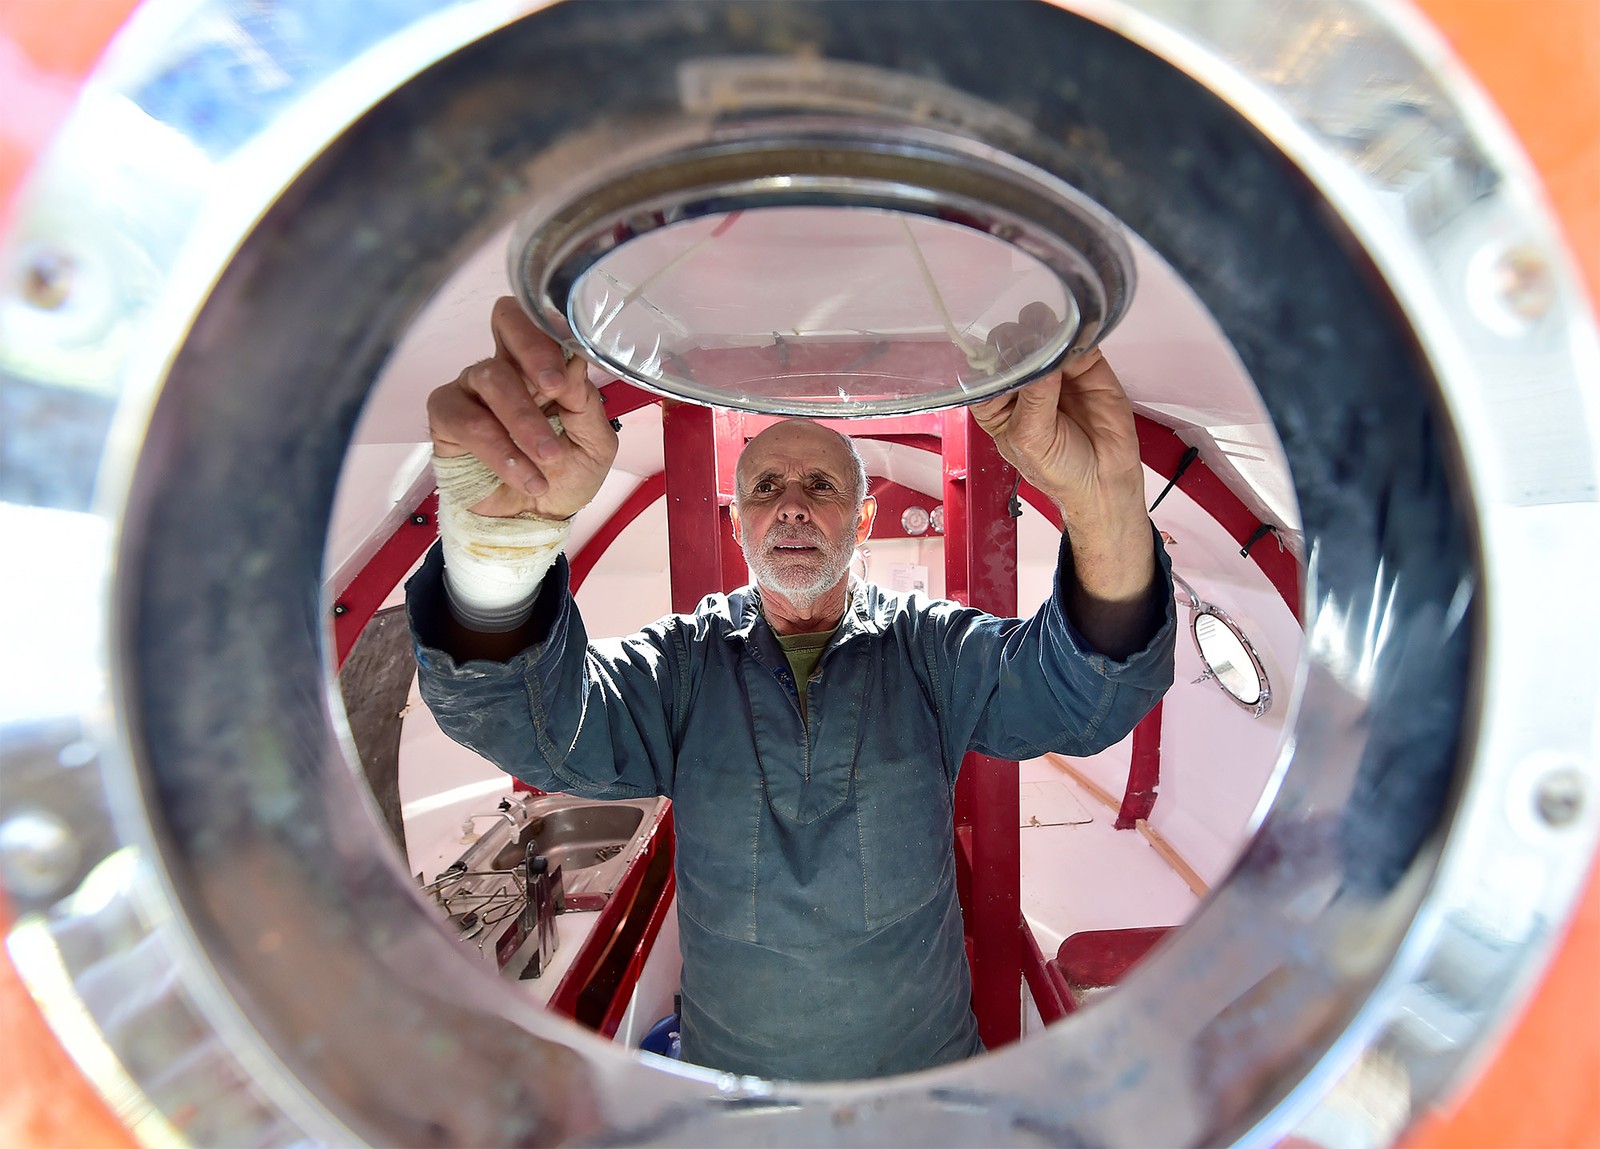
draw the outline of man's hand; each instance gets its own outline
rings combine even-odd
[[[1055,500],[1070,518],[1098,519],[1109,513],[1120,513],[1127,504],[1137,504],[1142,521],[1143,475],[1131,404],[1116,376],[1097,348],[1011,394],[974,404],[971,410],[980,426],[994,438],[1002,455],[1035,487]],[[1006,363],[1013,363],[1034,351],[1055,332],[1058,321],[1049,308],[1036,302],[1023,308],[1017,322],[998,325],[988,337]]]
[[[1021,475],[1060,506],[1066,520],[1079,586],[1069,594],[1071,614],[1081,631],[1102,653],[1122,658],[1149,638],[1147,622],[1156,568],[1152,533],[1144,503],[1144,479],[1131,403],[1110,365],[1096,348],[1058,370],[1006,395],[972,405],[973,416]],[[1016,324],[1003,325],[990,335],[1006,355],[1013,346],[1026,353],[1036,331],[1053,327],[1053,317],[1041,305],[1029,305]]]
[[[491,318],[496,355],[465,369],[455,381],[432,392],[426,405],[435,454],[445,458],[471,453],[502,480],[501,486],[470,509],[490,517],[509,517],[525,512],[556,520],[569,518],[594,498],[617,453],[617,437],[607,418],[599,391],[587,379],[587,364],[580,357],[564,364],[561,348],[538,329],[510,296],[497,300]],[[559,415],[565,434],[557,435],[548,417]]]

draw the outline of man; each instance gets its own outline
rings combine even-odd
[[[1122,739],[1172,681],[1172,593],[1164,555],[1148,518],[1131,405],[1099,354],[973,410],[1007,458],[1067,515],[1055,592],[1030,621],[1000,619],[956,605],[895,596],[848,578],[853,548],[869,534],[875,509],[855,450],[838,434],[804,420],[780,422],[751,440],[739,461],[733,520],[755,584],[625,638],[589,643],[557,555],[566,520],[593,497],[614,457],[617,441],[580,360],[569,364],[508,299],[494,308],[496,355],[430,396],[429,415],[440,479],[442,544],[408,586],[424,695],[446,732],[537,787],[613,799],[668,793],[675,803],[685,1059],[733,1071],[789,1079],[845,1078],[911,1071],[966,1057],[978,1050],[952,857],[952,791],[966,751],[1023,759],[1049,750],[1086,755]]]

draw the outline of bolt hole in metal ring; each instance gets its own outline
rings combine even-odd
[[[1238,3],[1188,27],[1181,9],[1105,2],[1076,14],[1042,5],[557,5],[525,17],[416,72],[304,163],[204,288],[176,276],[194,321],[158,361],[169,361],[127,475],[116,564],[114,684],[124,745],[100,756],[132,878],[130,904],[103,901],[141,953],[167,955],[187,1009],[162,1037],[205,1044],[239,1079],[207,1100],[212,1141],[408,1144],[1196,1144],[1278,1137],[1309,1116],[1351,1066],[1394,1066],[1402,1106],[1424,1107],[1452,1084],[1474,1044],[1526,984],[1593,848],[1594,817],[1566,775],[1534,770],[1536,750],[1580,780],[1593,777],[1593,744],[1561,742],[1592,702],[1594,636],[1577,621],[1559,641],[1577,688],[1531,696],[1518,610],[1537,598],[1522,541],[1539,540],[1542,562],[1584,574],[1561,540],[1595,496],[1590,417],[1575,382],[1594,340],[1559,272],[1549,290],[1568,307],[1512,306],[1520,324],[1486,331],[1461,285],[1483,238],[1528,219],[1515,177],[1391,24],[1364,5]],[[1210,310],[1261,392],[1291,461],[1307,537],[1306,647],[1277,797],[1236,869],[1185,929],[1102,1004],[1026,1045],[937,1073],[873,1083],[800,1086],[648,1069],[479,980],[456,978],[461,961],[379,836],[328,703],[319,562],[340,459],[369,387],[411,316],[464,252],[607,158],[781,113],[954,136],[1074,187],[1158,251]],[[105,1033],[128,1074],[153,1097],[169,1086],[130,1032]],[[1478,366],[1516,356],[1540,387],[1495,393]],[[1547,829],[1523,833],[1500,812],[1527,760],[1519,807]],[[1533,396],[1539,433],[1493,415]],[[1390,127],[1426,120],[1408,155]],[[87,959],[64,944],[59,961],[69,975]],[[1306,92],[1339,104],[1310,115]]]

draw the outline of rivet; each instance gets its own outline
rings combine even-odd
[[[34,809],[15,813],[0,824],[0,880],[13,895],[33,899],[45,898],[57,893],[72,875],[79,861],[79,850],[72,831],[61,819],[46,811]]]
[[[1550,312],[1556,301],[1556,285],[1549,261],[1541,251],[1528,244],[1486,247],[1472,259],[1468,273],[1468,295],[1478,316],[1489,328],[1506,337],[1517,337]]]
[[[46,248],[39,248],[30,253],[22,270],[21,295],[31,306],[43,310],[55,310],[64,305],[71,294],[76,267],[75,261],[66,254]]]
[[[1535,793],[1535,807],[1540,817],[1551,827],[1563,827],[1576,820],[1583,809],[1585,781],[1583,774],[1573,767],[1559,767],[1548,772],[1539,780]]]

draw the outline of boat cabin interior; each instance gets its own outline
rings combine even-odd
[[[1235,0],[621,2],[223,0],[61,1],[94,17],[68,37],[32,4],[0,5],[0,76],[39,97],[30,173],[9,204],[0,315],[0,524],[28,543],[0,575],[13,611],[0,707],[0,918],[6,925],[3,1046],[41,1050],[32,1118],[51,1144],[1255,1145],[1309,1147],[1569,1142],[1596,1129],[1594,996],[1600,615],[1591,609],[1600,435],[1595,287],[1598,64],[1600,17],[1581,4]],[[1025,620],[1048,599],[1069,521],[1003,458],[971,409],[1099,351],[1131,400],[1147,512],[1172,567],[1176,680],[1128,736],[1097,754],[963,760],[948,839],[982,1054],[918,1073],[800,1083],[724,1072],[681,1057],[679,896],[673,802],[662,796],[608,802],[528,785],[446,735],[421,697],[403,587],[440,537],[427,396],[496,351],[489,313],[504,296],[589,371],[619,442],[615,461],[563,544],[574,598],[591,637],[618,637],[751,583],[732,514],[739,452],[780,418],[808,417],[850,438],[877,513],[849,560],[852,580]],[[1544,59],[1535,83],[1504,83],[1506,59]]]

